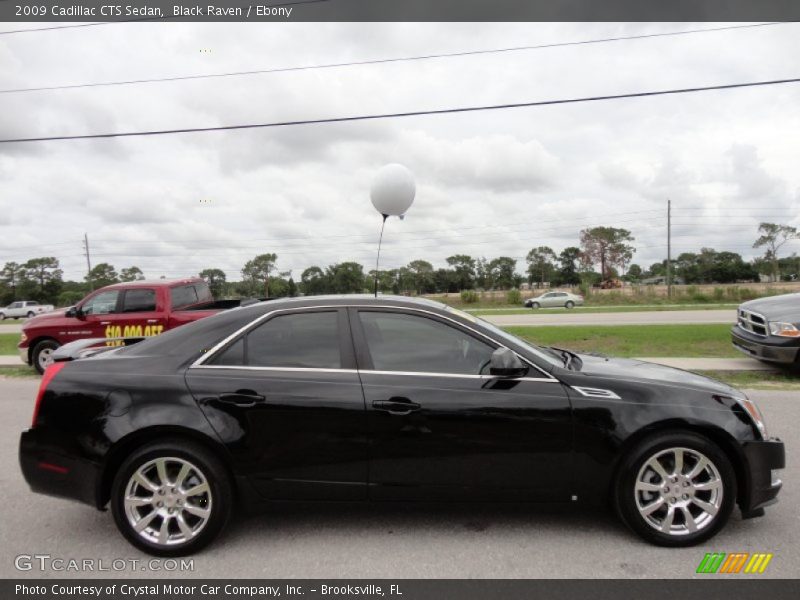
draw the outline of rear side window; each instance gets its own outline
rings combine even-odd
[[[171,291],[171,305],[172,309],[175,309],[196,304],[198,303],[198,298],[196,289],[194,285],[185,285],[172,288]]]
[[[154,289],[132,289],[126,291],[123,301],[123,313],[140,312],[152,312],[156,310],[156,294]]]
[[[275,317],[251,331],[208,362],[209,365],[241,365],[261,367],[314,368],[339,369],[342,365],[337,312],[305,312]]]

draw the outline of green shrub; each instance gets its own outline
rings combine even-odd
[[[508,304],[522,304],[522,295],[518,289],[515,288],[508,291],[506,295],[506,300]]]
[[[460,293],[461,301],[466,304],[470,304],[478,302],[479,298],[478,293],[474,290],[462,290]]]
[[[57,301],[57,306],[62,307],[73,306],[83,298],[84,294],[80,292],[74,291],[66,291],[59,294]]]

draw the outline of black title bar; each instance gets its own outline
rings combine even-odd
[[[8,22],[98,22],[150,21],[247,22],[480,22],[602,21],[739,22],[800,20],[800,3],[796,0],[261,0],[219,0],[215,2],[201,2],[181,0],[135,0],[123,2],[108,0],[0,0],[0,20]]]

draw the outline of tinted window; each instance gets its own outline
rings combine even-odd
[[[171,305],[172,309],[193,305],[198,303],[198,298],[195,286],[193,285],[187,285],[183,286],[175,287],[171,289]]]
[[[362,311],[359,315],[375,370],[386,371],[427,372],[465,374],[477,374],[488,372],[488,365],[494,348],[487,344],[453,327],[428,318],[405,314]]]
[[[213,365],[228,365],[239,366],[244,365],[244,337],[241,337],[222,352],[218,354],[206,364]]]
[[[101,292],[91,298],[80,307],[84,314],[107,314],[116,312],[116,308],[119,292],[118,290]]]
[[[154,289],[132,289],[125,292],[123,303],[123,312],[127,313],[132,312],[147,312],[156,310],[156,294]]]
[[[38,302],[34,301],[29,301],[31,302],[27,302],[27,306],[37,306],[38,304]]]
[[[248,334],[246,341],[246,358],[248,366],[323,368],[341,368],[341,356],[339,343],[338,316],[336,312],[304,312],[274,317]]]

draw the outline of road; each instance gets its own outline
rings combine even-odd
[[[582,325],[633,325],[721,323],[733,325],[736,321],[736,310],[697,310],[675,311],[655,311],[604,313],[585,313],[569,311],[565,308],[563,312],[555,313],[538,313],[532,309],[530,314],[508,315],[485,315],[481,317],[501,327],[511,326]]]
[[[566,511],[525,506],[418,507],[330,505],[283,507],[261,516],[236,520],[228,532],[209,549],[194,557],[194,570],[181,576],[195,577],[452,578],[655,577],[672,579],[692,577],[706,551],[774,552],[775,556],[763,577],[798,577],[800,560],[800,437],[796,423],[800,421],[800,393],[751,391],[751,396],[759,401],[769,426],[787,443],[789,468],[782,473],[785,484],[780,503],[768,509],[765,518],[742,521],[737,510],[723,533],[705,545],[687,549],[666,549],[648,545],[623,528],[610,514]],[[0,540],[0,577],[159,577],[165,573],[132,571],[93,573],[15,571],[14,558],[21,554],[48,554],[52,557],[103,559],[106,565],[119,558],[145,560],[149,557],[131,548],[116,531],[110,515],[79,504],[30,493],[17,465],[18,432],[29,424],[37,380],[0,379],[4,416],[0,425],[0,480],[4,487]]]

